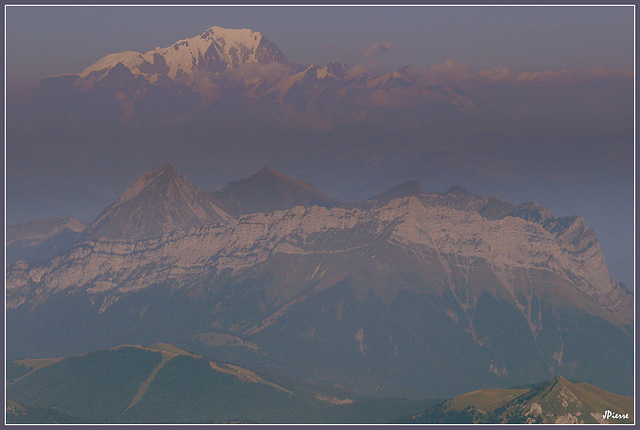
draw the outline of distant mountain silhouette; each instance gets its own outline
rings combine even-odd
[[[236,215],[260,212],[266,213],[288,209],[297,206],[311,206],[315,205],[331,207],[341,203],[316,189],[313,185],[293,178],[273,168],[264,167],[252,176],[229,183],[220,191],[210,193],[215,202],[229,213]]]

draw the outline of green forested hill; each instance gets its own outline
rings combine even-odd
[[[14,406],[7,421],[19,423],[93,422],[100,423],[220,423],[235,422],[258,423],[386,423],[420,411],[436,403],[436,400],[410,400],[398,398],[373,399],[315,385],[282,379],[274,383],[245,368],[200,357],[166,344],[156,344],[146,348],[138,346],[123,346],[59,360],[20,360],[8,363],[7,394]]]

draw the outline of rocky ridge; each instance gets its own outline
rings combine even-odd
[[[445,193],[424,193],[420,184],[403,185],[362,203],[319,206],[309,202],[306,197],[323,195],[313,188],[273,171],[262,171],[257,178],[268,177],[284,190],[306,192],[282,197],[275,205],[305,204],[278,210],[260,196],[264,192],[233,194],[240,208],[251,203],[253,213],[225,216],[213,197],[199,190],[166,163],[144,175],[92,224],[93,232],[68,250],[42,261],[19,261],[7,267],[6,299],[9,331],[7,345],[16,345],[21,354],[42,355],[38,337],[62,337],[47,354],[66,353],[58,345],[70,345],[78,351],[119,343],[148,341],[171,332],[168,340],[206,351],[225,354],[244,365],[275,366],[282,372],[312,369],[311,380],[345,387],[368,393],[443,395],[487,385],[496,386],[544,379],[562,370],[575,376],[596,375],[595,383],[609,389],[628,390],[628,370],[633,355],[629,338],[633,320],[633,296],[610,278],[595,235],[580,217],[557,218],[533,203],[515,206],[494,197],[481,197],[456,186]],[[606,356],[620,364],[609,370],[599,365]],[[464,361],[466,374],[461,376],[458,364]],[[191,214],[190,223],[179,224],[186,214]],[[137,234],[159,228],[147,237]],[[318,377],[318,368],[329,372]]]
[[[457,261],[480,259],[489,262],[494,273],[515,297],[515,280],[519,271],[536,269],[550,271],[576,286],[579,292],[610,308],[620,321],[631,322],[632,316],[624,302],[625,295],[610,278],[592,231],[587,229],[582,219],[577,217],[559,234],[553,234],[541,225],[511,216],[496,220],[485,219],[478,212],[436,205],[425,206],[417,197],[393,199],[383,207],[371,210],[313,207],[301,207],[265,214],[259,213],[224,219],[209,226],[187,230],[177,229],[158,238],[146,240],[88,240],[46,263],[20,263],[11,268],[7,281],[7,307],[17,307],[24,303],[27,296],[34,293],[40,297],[56,292],[68,292],[86,288],[89,293],[109,293],[116,296],[134,290],[142,289],[159,282],[172,281],[178,285],[186,279],[203,275],[208,272],[229,269],[235,272],[251,267],[278,253],[293,255],[349,252],[355,250],[348,243],[331,250],[319,248],[313,236],[330,233],[347,235],[361,226],[367,225],[367,236],[418,253],[437,252],[445,275],[451,277],[451,270],[443,256],[454,256]],[[135,185],[119,199],[119,204],[130,200]],[[93,223],[97,226],[103,225],[104,214]]]

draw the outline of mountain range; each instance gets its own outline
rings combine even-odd
[[[458,91],[442,88],[427,88],[418,84],[419,77],[408,67],[380,76],[372,76],[345,64],[331,63],[325,66],[305,65],[287,61],[283,53],[261,33],[245,29],[226,29],[214,26],[197,36],[179,41],[167,48],[159,48],[143,53],[128,51],[107,55],[80,73],[48,77],[37,88],[25,110],[16,110],[23,118],[12,118],[12,124],[46,122],[57,127],[72,120],[76,127],[153,125],[161,127],[192,128],[195,122],[214,119],[209,127],[225,126],[229,115],[238,109],[251,117],[250,126],[266,122],[279,126],[326,129],[363,120],[371,126],[380,125],[377,110],[399,102],[388,98],[411,99],[411,105],[416,106],[428,100],[435,101],[438,107],[461,112],[474,109],[473,102]],[[45,105],[53,101],[63,104],[48,118],[49,109]]]
[[[407,182],[362,202],[346,203],[330,198],[316,188],[268,167],[210,194],[199,189],[166,162],[144,174],[69,243],[39,251],[47,257],[36,261],[18,260],[6,267],[7,358],[67,356],[123,344],[147,345],[161,340],[201,354],[260,370],[368,395],[443,398],[485,387],[506,387],[543,380],[559,375],[588,382],[622,395],[633,391],[633,295],[610,277],[594,231],[578,216],[556,218],[549,211],[533,202],[515,205],[494,197],[479,196],[457,186],[445,192],[426,193],[420,183]],[[52,222],[52,233],[41,232],[39,237],[55,238],[54,231],[60,223]]]
[[[28,97],[7,99],[7,217],[11,224],[72,214],[81,219],[94,219],[141,171],[170,159],[203,189],[214,189],[267,165],[285,171],[345,201],[360,201],[402,182],[417,179],[432,189],[444,190],[458,184],[478,194],[496,194],[509,201],[537,200],[559,213],[581,213],[598,232],[611,270],[628,285],[632,285],[631,197],[633,190],[633,108],[633,79],[588,74],[576,82],[558,83],[556,74],[525,73],[518,75],[501,69],[475,73],[467,69],[460,80],[456,65],[449,62],[426,70],[408,65],[380,75],[361,64],[300,64],[290,60],[261,33],[246,29],[226,29],[214,26],[195,36],[142,52],[110,53],[77,73],[45,77]],[[601,107],[619,106],[617,115],[606,115]],[[240,210],[236,203],[225,202],[228,213]]]

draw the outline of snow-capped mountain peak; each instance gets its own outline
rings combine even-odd
[[[247,29],[229,29],[213,26],[201,34],[192,38],[181,40],[166,48],[156,48],[145,53],[129,51],[107,55],[83,71],[80,76],[85,77],[96,71],[100,75],[121,63],[134,74],[142,74],[151,75],[158,74],[165,75],[172,79],[184,75],[192,77],[195,72],[202,70],[217,73],[229,68],[235,68],[247,63],[267,64],[273,62],[286,63],[286,59],[278,47],[260,33]]]

